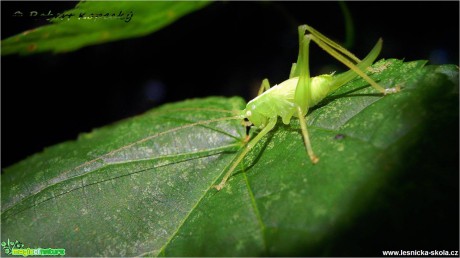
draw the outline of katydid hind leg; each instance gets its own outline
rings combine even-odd
[[[302,41],[300,43],[300,47],[298,61],[296,66],[299,72],[299,78],[296,87],[294,95],[294,101],[297,106],[301,108],[303,115],[306,115],[311,99],[312,94],[311,89],[311,81],[309,67],[309,45],[311,40],[309,36],[304,36]]]
[[[381,50],[382,46],[382,40],[380,39],[373,48],[368,54],[361,62],[356,64],[356,65],[359,69],[363,71],[370,66],[371,66],[378,56]],[[358,75],[354,70],[350,69],[349,71],[336,75],[333,82],[330,86],[330,92],[334,91],[351,80],[357,77]]]
[[[336,59],[341,62],[361,77],[365,80],[374,88],[380,92],[386,95],[387,94],[396,93],[400,91],[400,89],[398,86],[391,88],[385,89],[371,78],[364,72],[355,64],[349,60],[348,55],[343,55],[341,50],[337,49],[335,45],[331,45],[314,35],[310,34],[311,39],[320,47],[329,54]],[[381,45],[381,39],[376,45]]]
[[[305,34],[307,27],[306,25],[302,25],[298,27],[298,36],[299,48],[299,52],[297,60],[297,62],[292,64],[291,71],[290,69],[290,74],[289,78],[297,77],[300,75],[300,71],[299,68],[301,64],[301,46],[304,39]]]
[[[303,26],[305,26],[307,31],[316,38],[320,40],[331,47],[332,48],[338,51],[344,55],[345,56],[351,59],[356,63],[358,63],[362,61],[353,54],[339,44],[330,39],[319,32],[310,26],[306,25]]]
[[[311,101],[312,95],[311,90],[311,81],[309,69],[309,44],[311,39],[309,35],[305,35],[307,36],[303,36],[302,41],[300,41],[300,48],[297,66],[299,74],[299,79],[296,88],[294,98],[295,102],[297,111],[297,115],[300,121],[302,133],[306,149],[309,157],[314,165],[320,160],[314,153],[311,144],[307,128],[306,120],[304,118],[308,111],[309,104]]]
[[[300,122],[302,135],[304,140],[305,147],[308,155],[313,164],[314,164],[318,163],[319,159],[315,154],[314,155],[313,149],[311,146],[311,142],[309,136],[307,128],[307,123],[305,118],[302,113],[302,111],[299,106],[297,109]]]

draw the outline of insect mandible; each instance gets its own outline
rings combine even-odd
[[[263,80],[258,96],[249,102],[244,110],[239,114],[240,118],[249,121],[254,126],[262,130],[254,138],[245,145],[244,149],[234,161],[219,184],[214,186],[218,191],[222,189],[237,166],[251,149],[269,132],[273,129],[277,122],[279,116],[284,124],[289,124],[292,117],[297,117],[300,121],[301,131],[308,156],[313,164],[319,163],[319,159],[315,154],[312,148],[307,128],[306,118],[309,108],[316,105],[331,93],[359,75],[368,82],[371,86],[384,95],[399,92],[401,87],[384,88],[377,83],[363,71],[372,64],[380,53],[382,46],[382,39],[379,39],[374,47],[362,61],[337,43],[307,25],[298,26],[299,46],[299,52],[297,60],[292,66],[289,79],[277,85],[270,87],[268,80]],[[310,78],[309,67],[309,46],[311,41],[315,42],[318,46],[351,69],[339,75],[325,74]]]

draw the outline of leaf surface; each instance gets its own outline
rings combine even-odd
[[[238,119],[226,119],[245,106],[240,98],[206,98],[165,105],[139,116],[81,135],[77,141],[67,142],[49,148],[5,170],[2,176],[2,239],[18,240],[31,247],[66,248],[66,254],[72,256],[209,256],[381,255],[388,231],[400,233],[391,237],[387,245],[412,240],[419,244],[425,241],[410,230],[429,216],[431,224],[424,226],[428,232],[453,221],[448,209],[458,210],[458,200],[451,204],[452,196],[458,189],[458,149],[453,151],[451,144],[458,141],[458,68],[452,65],[425,66],[425,61],[404,62],[392,59],[380,61],[370,68],[368,74],[386,87],[403,86],[401,93],[384,96],[377,94],[363,79],[357,79],[344,86],[310,111],[308,121],[312,145],[321,162],[313,166],[306,155],[297,119],[285,126],[280,122],[247,156],[221,192],[213,189],[242,147],[246,132]],[[434,202],[451,205],[441,214],[434,212],[429,204]],[[454,233],[458,227],[444,228],[446,234]]]
[[[2,41],[2,55],[14,54],[18,53],[22,55],[50,51],[56,53],[73,51],[86,46],[146,35],[164,27],[190,12],[200,9],[211,2],[205,1],[115,1],[110,3],[99,1],[82,1],[73,9],[64,12],[60,15],[51,19],[52,24],[32,29],[6,39]]]

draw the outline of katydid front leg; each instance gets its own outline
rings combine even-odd
[[[243,151],[237,158],[233,163],[231,167],[228,171],[224,176],[221,182],[218,185],[212,186],[219,191],[224,187],[228,179],[231,175],[237,166],[237,165],[241,163],[243,159],[246,155],[260,140],[264,136],[270,131],[273,129],[276,124],[277,118],[275,117],[271,119],[270,118],[269,122],[266,127],[264,127],[254,139],[246,145]]]

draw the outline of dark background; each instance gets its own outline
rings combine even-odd
[[[267,78],[275,85],[288,77],[291,64],[297,57],[297,26],[306,23],[335,40],[344,42],[345,34],[344,17],[337,2],[216,2],[149,36],[86,47],[77,51],[63,54],[42,54],[27,56],[2,56],[1,82],[2,86],[1,112],[2,146],[1,164],[4,168],[52,145],[64,141],[76,139],[79,134],[143,112],[164,103],[192,98],[212,96],[241,96],[248,100],[254,97],[262,79]],[[432,64],[459,63],[459,2],[438,2],[347,2],[355,27],[355,44],[349,49],[359,57],[365,56],[380,36],[385,41],[380,57],[413,60],[426,59]],[[458,202],[458,195],[454,192],[451,200],[440,200],[439,212],[427,206],[424,214],[394,213],[407,215],[411,237],[415,239],[412,246],[401,236],[391,235],[392,231],[399,233],[398,225],[385,225],[385,221],[364,218],[354,231],[337,236],[337,244],[348,238],[333,254],[352,255],[381,255],[372,252],[376,246],[398,247],[390,244],[403,242],[408,250],[436,248],[443,247],[447,250],[458,250]],[[18,19],[11,16],[17,10],[52,10],[56,12],[72,8],[76,2],[1,2],[2,20],[2,39],[47,23],[43,20]],[[343,69],[341,65],[313,44],[311,50],[311,75]],[[368,245],[359,250],[347,246],[350,242],[359,243],[365,240]],[[369,237],[354,233],[375,231],[375,244]],[[401,201],[395,210],[411,204]],[[397,193],[392,200],[403,199]],[[415,177],[419,170],[409,174]],[[440,235],[433,238],[424,235]],[[425,174],[432,172],[428,168]],[[455,142],[452,147],[459,147]]]

